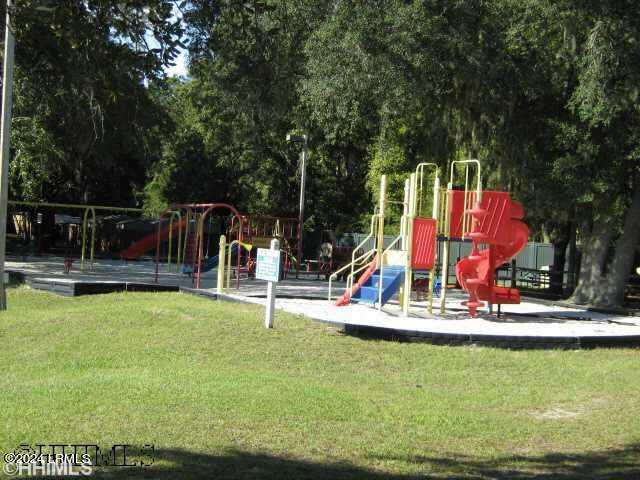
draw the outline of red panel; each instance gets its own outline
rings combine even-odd
[[[476,225],[473,231],[484,233],[486,237],[482,243],[501,245],[508,244],[510,240],[510,231],[507,227],[509,220],[513,218],[520,219],[524,217],[524,211],[520,204],[511,200],[508,192],[484,190],[482,196],[480,208],[486,211],[486,215]],[[464,190],[451,190],[449,194],[451,210],[450,225],[450,238],[460,238],[462,234],[462,224],[464,209]]]
[[[509,192],[493,191],[485,191],[482,196],[481,208],[487,212],[486,216],[480,221],[479,225],[476,226],[475,231],[484,233],[487,236],[486,243],[501,245],[509,244],[511,231],[508,227],[511,217],[511,202]]]
[[[451,212],[449,238],[462,238],[462,224],[464,209],[464,191],[460,190],[448,190],[450,209]]]
[[[411,265],[413,269],[424,270],[428,270],[432,269],[434,265],[435,255],[436,229],[436,219],[428,218],[416,217],[413,223],[412,248],[412,260]]]

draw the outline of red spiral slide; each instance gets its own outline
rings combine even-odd
[[[456,266],[456,275],[459,283],[469,294],[469,300],[464,303],[468,308],[471,315],[475,316],[477,308],[484,306],[484,301],[494,304],[520,304],[520,295],[518,289],[495,286],[494,273],[497,268],[518,254],[527,245],[529,229],[521,220],[524,216],[524,210],[520,204],[510,199],[508,192],[500,192],[484,191],[481,203],[476,205],[471,212],[476,221],[470,236],[473,242],[472,254],[460,260]],[[479,251],[478,244],[486,244],[489,248]]]

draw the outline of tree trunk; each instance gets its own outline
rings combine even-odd
[[[549,292],[558,295],[563,295],[564,268],[566,259],[566,251],[569,241],[571,225],[569,223],[566,227],[562,228],[560,233],[553,238],[554,254],[554,258],[553,265],[550,272],[550,281]]]
[[[78,201],[82,204],[88,204],[89,200],[89,195],[87,179],[85,173],[85,166],[84,155],[78,152],[77,156],[76,167],[74,173],[75,185],[79,192]]]
[[[567,292],[564,293],[567,295],[571,295],[576,288],[577,270],[577,243],[576,226],[573,222],[570,226],[571,230],[570,233],[569,245],[568,260],[568,267]]]
[[[621,306],[624,301],[625,289],[630,274],[634,266],[635,254],[636,247],[640,239],[640,181],[636,181],[631,204],[626,213],[623,232],[616,243],[614,257],[612,261],[604,283],[601,288],[601,292],[597,301],[604,306],[617,307]]]
[[[598,302],[599,292],[602,287],[602,274],[608,254],[611,240],[613,236],[613,216],[604,214],[602,219],[595,221],[590,234],[583,227],[584,236],[585,240],[582,253],[579,280],[578,285],[574,293],[573,302],[580,304],[594,304]]]

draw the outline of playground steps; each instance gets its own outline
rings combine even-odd
[[[383,273],[383,277],[380,276],[380,271],[378,268],[375,272],[362,286],[359,290],[352,295],[351,300],[358,303],[375,304],[378,302],[378,293],[380,282],[382,282],[382,305],[387,303],[399,289],[404,280],[405,274],[405,268],[401,266],[390,266],[384,266]]]

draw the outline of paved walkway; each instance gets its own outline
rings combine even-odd
[[[85,282],[92,281],[98,282],[109,281],[153,283],[155,279],[155,261],[133,261],[125,262],[121,260],[103,260],[95,261],[93,267],[86,261],[84,271],[80,271],[80,261],[75,259],[70,274],[65,274],[63,270],[64,259],[60,257],[28,257],[24,259],[15,257],[8,257],[6,264],[6,270],[17,271],[33,278],[50,278],[58,280],[79,281]],[[177,267],[173,264],[170,269],[166,264],[161,264],[159,271],[159,283],[165,285],[176,285],[184,287],[192,287],[193,283],[191,278],[178,272]],[[203,274],[201,284],[202,288],[211,288],[215,286],[215,270]]]
[[[593,312],[576,306],[572,308],[524,298],[520,305],[505,305],[501,318],[483,313],[472,319],[461,303],[467,297],[462,291],[453,291],[448,296],[445,315],[428,315],[425,302],[413,302],[409,317],[403,317],[397,301],[392,301],[380,310],[368,306],[355,304],[344,307],[338,307],[327,301],[328,283],[322,280],[290,278],[278,284],[276,308],[316,320],[341,326],[382,328],[405,333],[411,332],[450,335],[483,336],[500,336],[547,339],[557,338],[596,337],[640,337],[640,317],[633,317]],[[70,282],[107,282],[111,281],[154,283],[155,263],[150,261],[130,262],[100,260],[95,263],[93,269],[87,268],[85,272],[79,272],[79,262],[75,262],[71,274],[63,274],[63,258],[8,259],[7,269],[21,272],[33,278],[63,280]],[[265,305],[267,283],[259,280],[242,280],[240,290],[232,288],[224,292],[227,297],[236,300]],[[188,288],[193,287],[192,279],[177,272],[175,266],[171,268],[161,264],[159,279],[160,285],[175,285]],[[202,291],[213,295],[215,291],[216,270],[204,274],[202,278]],[[333,293],[334,298],[344,290],[344,283],[336,281]]]
[[[126,262],[119,260],[104,260],[96,261],[92,268],[86,261],[84,272],[80,271],[80,261],[75,261],[69,274],[65,274],[63,270],[64,259],[60,257],[30,257],[23,259],[9,257],[5,266],[7,270],[16,271],[35,279],[69,282],[121,282],[154,283],[155,279],[155,261],[134,261]],[[303,298],[327,298],[327,282],[323,280],[316,280],[314,276],[296,280],[293,275],[279,284],[281,295]],[[159,268],[158,284],[193,288],[193,278],[178,272],[175,264],[170,267],[162,263]],[[236,281],[232,277],[231,282],[233,288],[229,291],[252,297],[266,296],[267,283],[263,281],[242,279],[240,283],[240,290],[235,289]],[[201,288],[207,290],[215,289],[217,281],[217,269],[202,274],[201,281]],[[334,282],[336,288],[335,292],[344,290],[345,282]]]
[[[548,338],[577,337],[640,336],[640,317],[632,317],[599,313],[580,308],[573,308],[539,303],[533,300],[524,299],[520,305],[512,305],[504,306],[501,318],[481,312],[477,317],[472,318],[460,303],[467,298],[463,291],[448,292],[446,315],[429,315],[426,302],[413,302],[409,317],[403,317],[401,309],[397,302],[391,302],[379,310],[366,305],[353,304],[345,307],[338,307],[326,300],[278,298],[276,302],[276,308],[292,313],[306,316],[319,321],[340,325],[373,327],[408,332],[436,333],[454,335],[528,337]],[[249,296],[229,290],[226,295],[237,300],[264,305],[266,301],[263,297]]]

